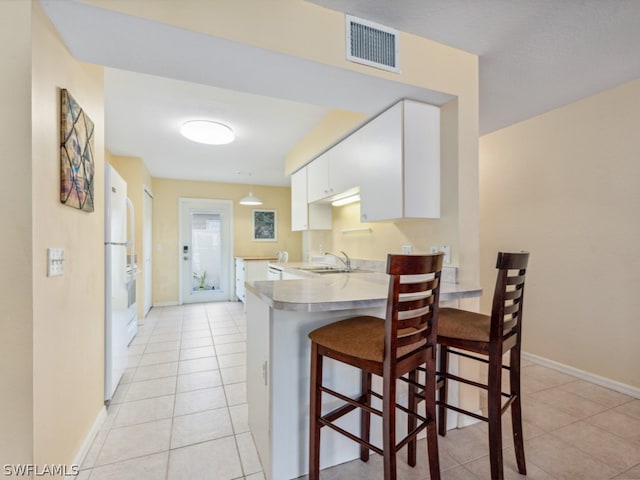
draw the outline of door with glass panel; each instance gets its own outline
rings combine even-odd
[[[232,202],[223,200],[180,199],[180,232],[179,255],[181,268],[180,277],[180,290],[181,294],[180,303],[227,301],[232,298],[232,235]]]

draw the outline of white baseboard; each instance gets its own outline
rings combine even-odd
[[[104,405],[100,410],[90,430],[84,440],[79,450],[75,456],[73,463],[75,465],[81,466],[83,461],[91,446],[97,434],[107,417],[107,411]],[[76,476],[71,475],[67,475],[67,478],[76,478]]]
[[[640,399],[640,388],[629,385],[588,372],[566,365],[526,352],[521,352],[522,359],[528,360],[532,362],[561,372],[600,386]]]
[[[457,426],[453,427],[449,427],[448,430],[454,428],[461,428],[473,425],[482,422],[478,419],[461,413],[456,412],[458,416]],[[479,409],[472,413],[474,413],[478,415],[482,415],[484,413]]]
[[[173,306],[177,306],[179,302],[175,301],[170,301],[168,302],[155,302],[153,303],[153,307],[160,307]]]

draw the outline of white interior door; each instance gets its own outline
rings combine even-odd
[[[143,316],[147,315],[152,306],[152,250],[152,224],[153,202],[153,198],[150,192],[145,188],[144,192],[143,215],[143,269],[144,279]]]
[[[220,301],[229,301],[232,297],[233,284],[231,262],[233,257],[232,230],[232,202],[224,200],[190,199],[180,199],[180,241],[179,245],[180,271],[180,303],[190,303]]]

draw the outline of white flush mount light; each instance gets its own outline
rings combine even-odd
[[[185,122],[180,129],[181,134],[186,138],[194,142],[212,145],[221,145],[231,143],[235,137],[232,129],[226,125],[216,122],[205,120],[194,120]]]

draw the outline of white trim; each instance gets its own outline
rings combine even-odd
[[[91,428],[80,447],[80,448],[76,455],[72,464],[75,465],[81,466],[98,432],[104,423],[107,417],[107,411],[105,406],[102,406]],[[70,473],[64,477],[76,479],[76,476]]]
[[[566,365],[526,352],[522,352],[521,358],[529,361],[561,372],[581,379],[586,381],[615,391],[640,399],[640,388],[610,379]]]
[[[457,425],[454,427],[449,427],[448,430],[455,428],[462,428],[476,424],[481,422],[481,420],[471,416],[453,411],[455,413],[457,413],[458,417]],[[472,413],[479,415],[483,415],[483,411],[479,409]]]
[[[153,303],[153,307],[162,307],[173,306],[177,306],[179,305],[177,301],[169,301],[167,302],[155,302]]]

